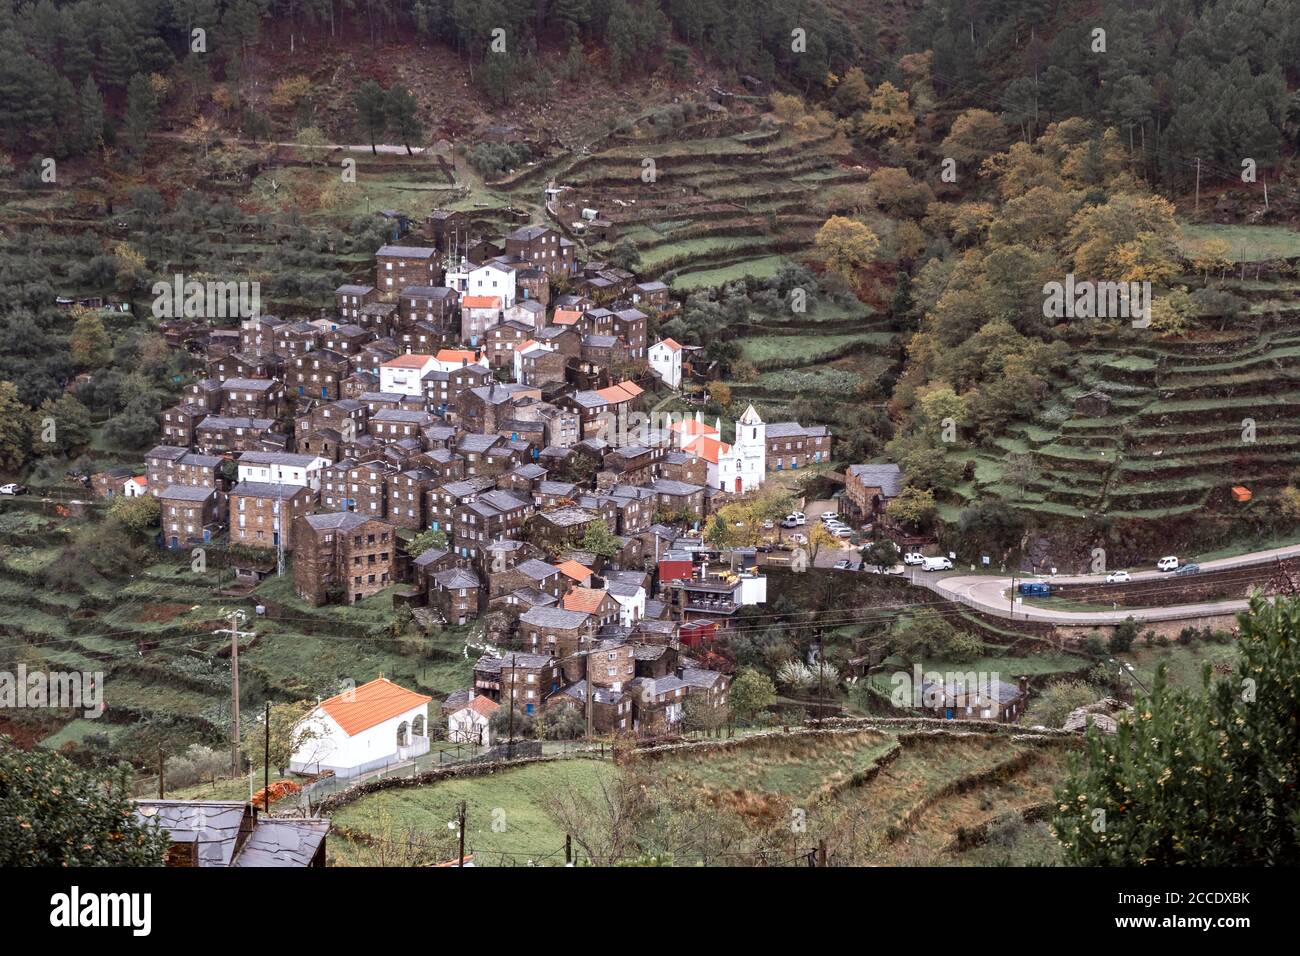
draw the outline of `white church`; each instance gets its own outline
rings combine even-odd
[[[673,425],[681,450],[704,459],[708,464],[708,486],[730,493],[740,494],[755,490],[763,484],[766,468],[766,426],[751,403],[736,424],[734,442],[730,444],[721,441],[721,427],[720,418],[712,428],[702,423],[699,416]]]

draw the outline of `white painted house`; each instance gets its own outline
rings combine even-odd
[[[650,347],[647,354],[650,368],[665,384],[674,389],[679,388],[681,380],[683,347],[672,338],[666,338]]]
[[[423,386],[422,379],[425,374],[439,367],[438,362],[435,356],[424,354],[406,354],[382,363],[379,368],[380,378],[380,392],[423,397]]]
[[[529,355],[557,351],[556,346],[546,343],[538,342],[531,339],[518,345],[515,349],[513,355],[514,382],[522,383],[524,378],[523,367],[523,359]]]
[[[380,678],[321,702],[299,725],[310,727],[315,733],[314,738],[304,741],[291,757],[290,768],[294,773],[313,774],[331,771],[338,777],[352,777],[389,764],[404,762],[429,751],[428,706],[431,698],[402,687],[385,678]]]
[[[480,265],[462,259],[460,265],[448,269],[445,279],[445,285],[458,291],[463,296],[497,296],[501,301],[501,309],[510,309],[516,302],[516,276],[514,270],[500,263],[492,262]]]
[[[255,482],[305,487],[319,491],[321,470],[332,463],[329,459],[321,456],[274,452],[247,451],[241,454],[237,462],[238,482]]]
[[[606,587],[607,592],[618,602],[620,610],[620,626],[631,627],[645,615],[646,594],[645,587],[638,585],[631,585],[621,581],[609,580]]]
[[[500,705],[483,695],[476,695],[469,703],[448,716],[448,739],[453,742],[491,746],[493,741],[491,726],[492,716],[500,709]]]

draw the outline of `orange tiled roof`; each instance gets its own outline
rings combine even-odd
[[[671,425],[671,430],[688,435],[702,435],[716,437],[720,434],[717,428],[706,423],[689,418],[680,422],[676,422]]]
[[[568,577],[580,582],[588,580],[592,576],[593,571],[575,560],[569,559],[558,565],[557,569]]]
[[[500,705],[494,701],[482,695],[476,695],[472,701],[466,706],[481,716],[490,718],[494,714],[500,709]]]
[[[552,321],[556,325],[571,325],[577,323],[581,318],[582,313],[576,310],[556,309]]]
[[[428,703],[433,698],[409,690],[382,677],[322,702],[320,708],[335,721],[348,736],[353,736],[407,711]]]
[[[709,436],[702,435],[686,445],[683,450],[714,464],[718,463],[720,456],[726,455],[731,452],[731,445]]]
[[[500,297],[494,296],[484,296],[471,295],[461,298],[461,304],[463,308],[500,308]]]
[[[671,338],[666,338],[659,343],[674,351],[680,351],[682,347],[681,345]]]
[[[382,367],[399,368],[421,368],[430,361],[432,357],[428,355],[418,354],[409,354],[400,356],[382,363]]]
[[[440,362],[459,362],[463,360],[473,364],[477,357],[476,353],[471,350],[441,349],[436,356],[436,360]]]
[[[593,614],[597,612],[606,596],[606,590],[597,590],[581,587],[575,587],[565,594],[561,605],[565,610],[579,611]]]
[[[606,402],[614,404],[630,400],[641,394],[643,390],[632,382],[623,382],[595,390]]]

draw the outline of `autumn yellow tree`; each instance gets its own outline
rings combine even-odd
[[[862,132],[869,138],[878,140],[890,138],[901,139],[911,135],[915,126],[915,119],[910,110],[908,94],[886,80],[872,92],[868,107],[861,119]]]
[[[970,109],[959,115],[953,123],[948,135],[941,144],[940,151],[944,157],[954,159],[960,165],[975,165],[999,149],[1006,141],[1006,129],[996,115],[984,109]]]
[[[97,368],[106,365],[110,357],[111,339],[101,318],[91,310],[83,310],[76,320],[71,334],[69,343],[72,361],[78,368]]]
[[[815,248],[828,268],[851,281],[856,270],[872,263],[881,243],[872,229],[866,225],[846,217],[833,216],[820,228],[814,239]]]

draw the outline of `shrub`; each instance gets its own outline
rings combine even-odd
[[[1138,633],[1138,625],[1132,618],[1128,618],[1118,625],[1108,641],[1108,647],[1111,653],[1124,653],[1130,651]]]

